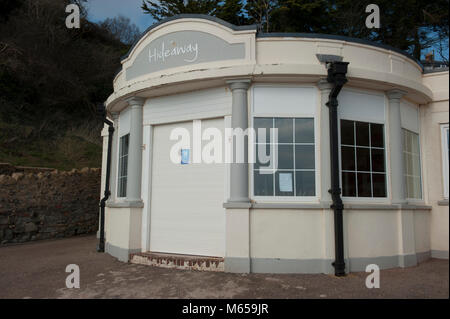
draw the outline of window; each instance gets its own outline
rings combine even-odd
[[[387,197],[386,184],[385,151],[384,140],[384,125],[371,123],[345,120],[341,120],[341,163],[342,173],[341,177],[343,193],[344,197]]]
[[[128,134],[126,135],[125,135],[120,138],[119,151],[119,161],[118,184],[118,194],[117,192],[118,197],[126,197],[127,185],[127,178],[128,160],[129,138],[129,134]]]
[[[254,196],[304,196],[315,196],[316,192],[315,177],[315,154],[314,131],[314,118],[280,118],[254,117],[254,127],[257,137],[256,141],[255,154],[256,161],[253,166]],[[265,147],[265,151],[266,155],[272,154],[272,163],[274,163],[276,154],[270,150],[276,150],[278,157],[278,164],[275,168],[267,168],[269,163],[261,163],[257,155],[259,147]],[[272,144],[270,144],[269,134],[272,127],[278,129],[278,139]],[[266,128],[266,133],[265,143],[259,143],[258,128]]]
[[[444,192],[444,198],[448,199],[449,195],[449,126],[450,125],[446,124],[441,126],[441,140],[442,146],[443,168],[443,172]]]
[[[406,197],[410,199],[422,199],[421,178],[420,155],[419,135],[415,133],[405,129],[403,129],[403,142],[404,166],[404,171],[406,190]]]

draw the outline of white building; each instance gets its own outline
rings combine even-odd
[[[316,273],[334,273],[332,262],[336,259],[334,217],[330,192],[332,171],[331,166],[329,109],[326,104],[334,84],[327,82],[327,62],[348,61],[347,81],[337,98],[339,173],[343,204],[343,252],[347,271],[360,271],[373,262],[383,268],[412,266],[430,257],[448,258],[448,163],[449,79],[448,70],[426,74],[418,62],[400,50],[358,39],[318,34],[258,34],[255,26],[237,27],[215,18],[197,15],[183,15],[168,19],[149,28],[122,61],[122,68],[114,79],[114,92],[106,102],[108,116],[114,124],[111,163],[111,195],[106,205],[105,223],[106,251],[122,261],[129,261],[130,254],[146,252],[214,257],[230,272]],[[182,127],[194,135],[194,120],[201,120],[202,134],[208,128],[215,128],[224,133],[226,128],[278,128],[278,170],[273,174],[263,174],[259,164],[194,163],[195,141],[183,147],[190,150],[188,164],[170,161],[170,150],[177,141],[169,139],[174,129]],[[104,169],[106,166],[108,129],[104,128]]]

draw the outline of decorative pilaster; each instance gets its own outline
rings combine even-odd
[[[141,197],[142,157],[143,121],[143,106],[145,99],[138,97],[133,97],[126,100],[130,107],[130,135],[129,142],[128,165],[127,190],[127,202],[138,202],[142,201]]]
[[[237,163],[233,160],[230,166],[230,197],[228,201],[230,203],[242,203],[245,205],[250,203],[248,191],[248,138],[244,137],[244,159],[242,163]],[[231,123],[232,129],[241,128],[244,132],[248,127],[248,103],[247,92],[251,81],[248,79],[238,79],[226,81],[232,92],[232,116]],[[233,154],[236,154],[236,143],[233,143]]]
[[[389,100],[389,123],[388,132],[389,136],[390,164],[390,172],[392,203],[397,204],[405,203],[405,199],[404,170],[403,147],[403,143],[401,123],[400,102],[401,99],[407,92],[397,89],[388,91],[386,94]]]

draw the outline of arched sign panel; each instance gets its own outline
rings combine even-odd
[[[143,75],[171,68],[187,65],[225,60],[245,59],[245,43],[229,43],[222,39],[214,35],[199,31],[178,31],[161,36],[145,46],[137,56],[133,63],[126,71],[126,80],[128,81]]]

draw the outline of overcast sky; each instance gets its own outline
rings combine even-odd
[[[120,14],[129,18],[130,18],[131,22],[137,25],[140,30],[143,31],[147,29],[153,22],[151,16],[147,14],[144,14],[141,8],[142,0],[88,0],[86,7],[87,7],[88,11],[88,16],[89,20],[96,22],[101,21],[109,17],[112,18]]]

